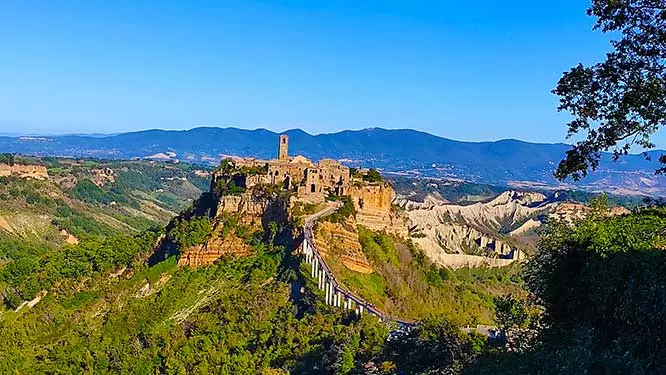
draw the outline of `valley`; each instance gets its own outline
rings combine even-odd
[[[572,2],[317,2],[280,0],[219,2],[0,2],[0,83],[0,374],[97,375],[578,375],[666,375],[666,12],[666,0],[589,0],[585,10]]]
[[[435,322],[446,321],[461,342],[484,342],[488,337],[476,335],[498,324],[498,301],[506,297],[527,298],[522,264],[536,252],[536,237],[551,221],[572,222],[585,218],[599,198],[607,199],[611,217],[628,213],[621,205],[637,204],[621,197],[562,191],[551,194],[456,181],[398,178],[387,180],[374,169],[351,169],[332,160],[312,162],[301,156],[288,156],[285,143],[282,159],[262,160],[239,158],[224,158],[217,168],[171,162],[12,157],[0,182],[0,252],[1,331],[4,337],[23,335],[33,349],[25,350],[0,341],[0,353],[14,360],[1,364],[0,371],[48,372],[62,368],[63,346],[86,354],[69,364],[101,372],[120,372],[135,368],[150,372],[199,372],[223,364],[233,373],[274,367],[291,373],[338,372],[337,351],[341,347],[354,352],[350,366],[388,366],[397,370],[414,364],[397,354],[414,349],[402,346]],[[315,265],[304,244],[305,224],[311,226],[311,245],[322,263]],[[202,340],[237,350],[222,354],[200,347]],[[208,359],[182,357],[182,351],[208,352]],[[340,331],[353,335],[362,347],[341,340]],[[131,357],[121,353],[127,340],[134,340]],[[574,201],[571,197],[581,197],[593,205]],[[394,343],[381,337],[401,337]],[[326,278],[317,270],[326,267]]]

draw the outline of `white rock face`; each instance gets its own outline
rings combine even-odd
[[[474,254],[496,259],[517,260],[522,258],[522,253],[515,245],[511,245],[505,237],[510,235],[517,236],[522,235],[541,225],[541,220],[556,210],[557,204],[549,201],[545,195],[534,192],[507,191],[487,202],[481,202],[468,205],[459,205],[441,200],[434,196],[429,196],[422,202],[411,201],[404,197],[400,197],[394,202],[405,209],[413,241],[420,246],[429,257],[438,263],[454,267],[469,263],[469,256],[465,256],[465,261],[459,261],[454,257],[445,254]],[[482,256],[477,262],[483,263]]]

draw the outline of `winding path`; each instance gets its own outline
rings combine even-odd
[[[307,217],[304,224],[304,239],[302,245],[302,253],[304,254],[306,263],[311,266],[311,275],[317,282],[318,287],[325,292],[325,304],[346,309],[354,310],[357,315],[362,315],[364,312],[378,317],[383,322],[391,322],[396,323],[401,329],[409,329],[414,326],[415,322],[396,318],[388,315],[350,291],[338,282],[330,268],[316,247],[314,239],[314,233],[313,229],[316,221],[337,211],[341,206],[340,202],[328,204],[329,206]]]

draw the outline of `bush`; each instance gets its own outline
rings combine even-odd
[[[13,165],[15,162],[15,157],[13,154],[9,153],[3,153],[1,154],[0,155],[0,163],[4,164]]]
[[[343,204],[336,212],[324,218],[324,220],[335,223],[341,223],[345,221],[349,218],[355,216],[356,213],[354,205],[350,196],[343,196],[338,198]]]
[[[365,176],[363,177],[365,181],[372,182],[379,182],[383,181],[383,177],[381,175],[376,169],[372,168],[371,168]]]
[[[175,218],[171,225],[171,228],[168,232],[169,237],[178,245],[181,251],[192,246],[204,243],[210,238],[212,231],[212,226],[208,217],[200,216],[189,218]]]

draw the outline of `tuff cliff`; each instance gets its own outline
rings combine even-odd
[[[364,252],[360,242],[357,226],[360,225],[377,232],[384,232],[406,238],[408,234],[406,219],[401,213],[395,210],[392,204],[395,192],[390,184],[385,182],[377,182],[364,184],[355,184],[349,189],[348,193],[354,208],[354,214],[339,222],[332,222],[325,219],[320,221],[316,226],[315,237],[316,246],[324,257],[330,257],[340,261],[344,267],[350,270],[365,274],[373,273],[373,269]]]
[[[223,195],[213,187],[212,192],[201,198],[194,210],[201,214],[207,215],[211,222],[211,230],[209,238],[203,243],[190,246],[182,252],[178,263],[182,266],[195,267],[209,265],[224,256],[245,256],[251,254],[253,250],[248,244],[248,236],[260,230],[268,232],[269,223],[275,222],[279,228],[284,227],[288,221],[287,213],[288,205],[288,197],[271,190],[266,186],[258,185],[240,194],[234,195]]]
[[[371,274],[373,270],[367,258],[364,253],[358,237],[357,223],[354,217],[352,216],[341,223],[334,223],[327,221],[321,221],[317,224],[315,232],[315,243],[317,248],[324,258],[333,257],[339,259],[342,264],[348,269],[365,274]]]
[[[8,164],[0,163],[0,177],[13,175],[17,176],[21,178],[32,178],[42,180],[48,178],[48,172],[45,166],[29,164],[14,164],[10,165]]]
[[[351,187],[349,192],[355,207],[356,213],[356,221],[360,224],[374,231],[391,233],[403,237],[408,237],[408,229],[405,217],[394,209],[392,203],[395,197],[395,191],[388,182],[371,184],[355,185]]]
[[[211,238],[203,244],[193,246],[184,251],[178,261],[178,265],[189,267],[198,267],[213,264],[215,261],[224,256],[243,256],[251,254],[252,250],[244,241],[235,234],[231,234],[224,237],[220,237],[221,231],[219,225],[213,232]]]

